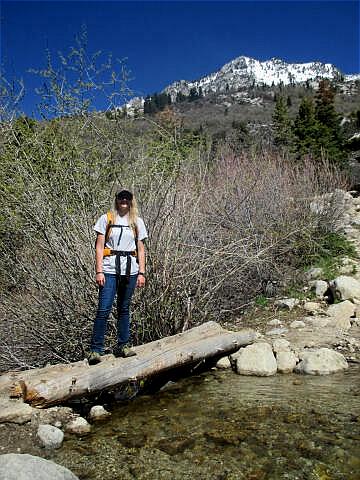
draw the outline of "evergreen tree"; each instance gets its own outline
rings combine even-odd
[[[340,125],[340,115],[336,112],[334,103],[335,91],[328,80],[322,80],[319,84],[318,91],[316,97],[315,115],[319,124],[319,130],[317,140],[317,155],[325,155],[330,160],[334,162],[340,162],[344,161],[346,157],[346,153],[344,149],[344,140],[341,126]]]
[[[274,112],[273,116],[274,130],[274,142],[276,146],[281,147],[289,147],[292,143],[292,135],[291,122],[288,113],[288,109],[285,100],[283,96],[278,96],[276,103]]]
[[[148,94],[148,96],[146,96],[144,103],[144,114],[151,114],[151,98]]]
[[[304,97],[300,105],[297,117],[295,118],[293,130],[295,137],[295,149],[298,157],[301,157],[305,155],[314,155],[317,149],[317,137],[319,126],[315,114],[314,101],[309,97]]]
[[[190,90],[189,95],[189,101],[193,101],[198,99],[199,98],[196,87],[192,87]]]
[[[187,98],[186,94],[185,96],[181,91],[179,91],[176,96],[176,103],[179,103],[185,101]]]

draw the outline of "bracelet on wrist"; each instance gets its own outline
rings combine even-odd
[[[145,273],[143,272],[138,272],[138,275],[142,275],[141,276],[145,277]]]
[[[96,275],[105,273],[101,271],[102,272],[96,272]]]

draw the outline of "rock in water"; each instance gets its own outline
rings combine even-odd
[[[94,421],[103,420],[107,418],[112,414],[106,410],[103,406],[99,405],[96,405],[92,407],[89,413],[89,418]]]
[[[50,425],[43,425],[39,425],[37,432],[37,435],[42,446],[46,448],[55,449],[60,448],[62,444],[64,436],[63,432],[58,428],[54,426]]]
[[[3,455],[0,455],[0,480],[27,480],[31,479],[36,480],[80,480],[69,470],[51,461],[27,454],[7,454]]]
[[[314,375],[324,375],[333,373],[344,370],[348,368],[348,363],[343,355],[328,348],[321,348],[313,351],[305,351],[300,355],[301,361],[295,368],[296,373],[300,373]]]
[[[294,353],[290,351],[279,351],[276,356],[277,366],[278,371],[281,373],[291,373],[294,369],[298,360]]]
[[[270,376],[275,374],[277,370],[277,363],[271,347],[268,343],[255,343],[239,350],[238,352],[231,356],[236,363],[236,369],[237,373],[243,375],[266,376]]]
[[[66,431],[73,434],[78,435],[82,435],[90,433],[91,429],[91,427],[89,423],[84,418],[80,417],[79,417],[74,420],[70,422],[66,425]]]

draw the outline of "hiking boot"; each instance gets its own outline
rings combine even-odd
[[[89,365],[94,365],[100,363],[101,359],[101,354],[95,351],[91,351],[88,357],[87,357]]]
[[[128,347],[126,346],[118,346],[114,349],[113,353],[116,358],[117,358],[121,357],[126,358],[137,355],[136,354],[136,352]]]

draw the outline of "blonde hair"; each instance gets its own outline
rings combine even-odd
[[[126,190],[132,193],[133,197],[129,204],[129,211],[128,215],[129,219],[129,226],[133,231],[135,237],[137,237],[137,229],[138,209],[138,205],[134,194],[128,190]],[[116,193],[114,201],[114,206],[112,210],[114,220],[115,222],[116,214],[118,214]],[[117,193],[121,191],[126,189],[119,189]]]

